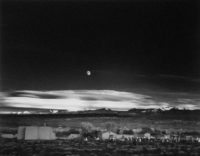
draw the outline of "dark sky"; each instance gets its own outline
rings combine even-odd
[[[1,41],[2,49],[1,58],[1,70],[3,89],[55,89],[86,88],[97,88],[100,86],[107,89],[111,88],[127,86],[131,87],[137,80],[133,82],[134,74],[142,74],[147,76],[168,75],[174,75],[189,78],[200,78],[199,53],[199,18],[198,12],[199,6],[196,0],[143,0],[117,1],[105,0],[101,2],[97,0],[83,1],[77,1],[73,2],[69,0],[49,1],[42,0],[28,1],[12,1],[10,0],[1,2]],[[92,70],[92,75],[88,78],[84,72],[88,69]]]

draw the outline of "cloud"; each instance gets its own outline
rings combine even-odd
[[[7,107],[28,108],[51,109],[58,109],[72,111],[92,110],[104,108],[114,110],[122,111],[126,111],[133,108],[139,108],[146,109],[153,108],[174,107],[174,103],[169,101],[163,100],[161,99],[157,100],[157,98],[147,95],[142,94],[138,94],[131,92],[127,92],[111,90],[75,90],[41,91],[35,91],[25,90],[23,91],[17,91],[12,93],[4,98],[4,105]],[[176,107],[192,109],[197,109],[199,106],[195,104],[195,100],[190,99],[186,99],[176,98]]]

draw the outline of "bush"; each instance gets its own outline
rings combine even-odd
[[[134,134],[132,130],[125,130],[124,129],[123,134],[127,134],[130,135]]]
[[[80,134],[80,132],[78,130],[74,129],[70,129],[69,131],[59,132],[56,133],[57,138],[58,137],[62,137],[69,136],[71,134]]]
[[[116,128],[116,124],[113,122],[107,122],[106,121],[105,126],[108,131],[114,131]]]
[[[88,122],[83,122],[82,121],[81,126],[83,133],[89,133],[93,131],[94,129],[95,131],[95,127],[92,123]]]

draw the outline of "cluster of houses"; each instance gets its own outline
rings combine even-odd
[[[138,142],[149,141],[154,141],[159,140],[163,142],[175,142],[186,141],[199,142],[200,144],[200,136],[199,134],[197,135],[182,133],[183,134],[171,133],[164,133],[166,134],[159,133],[143,132],[141,128],[141,131],[137,133],[133,133],[131,134],[129,129],[129,133],[126,133],[126,130],[125,133],[118,133],[107,131],[103,133],[102,134],[102,139],[105,140],[112,140],[129,141],[133,141],[133,140]],[[136,130],[138,130],[137,128]]]
[[[65,140],[78,139],[82,139],[86,141],[90,139],[101,140],[115,140],[126,141],[130,141],[134,140],[138,142],[141,142],[145,140],[156,141],[154,140],[159,140],[163,142],[179,142],[183,140],[186,141],[200,142],[200,137],[199,133],[164,133],[166,134],[151,132],[145,131],[142,128],[132,129],[123,128],[125,129],[119,129],[116,131],[114,131],[106,129],[93,129],[89,131],[86,130],[86,131],[81,128],[76,128],[74,129],[66,127],[61,127],[55,128],[47,126],[19,126],[16,134],[9,134],[3,133],[1,134],[1,138],[14,139],[14,138],[20,140],[54,140],[61,139]]]

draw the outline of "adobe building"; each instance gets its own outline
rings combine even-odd
[[[25,127],[19,127],[18,130],[17,139],[20,140],[24,139],[25,140],[55,140],[56,138],[54,131],[53,133],[53,128],[51,127],[41,126],[43,127],[32,126],[29,126]]]
[[[39,135],[39,139],[42,140],[55,140],[56,138],[54,131],[53,133],[53,128],[52,127],[48,127],[44,126],[46,127],[39,127],[39,131],[38,129],[39,133],[38,131]]]
[[[23,140],[25,137],[25,127],[24,126],[20,126],[19,128],[18,126],[17,137],[18,140]]]
[[[34,126],[28,126],[27,128],[26,126],[25,133],[25,140],[39,140],[38,129],[38,127]]]
[[[107,131],[103,133],[102,134],[101,138],[102,136],[102,140],[115,139],[117,135],[117,134],[113,132],[109,132]]]

